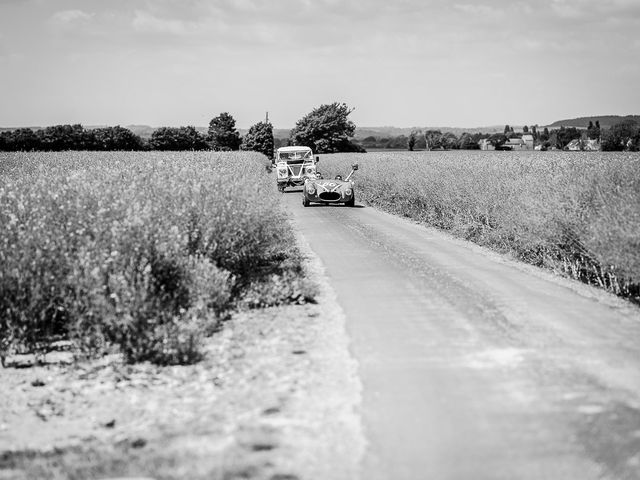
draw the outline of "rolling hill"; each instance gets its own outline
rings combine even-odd
[[[640,115],[629,115],[625,116],[613,115],[599,115],[601,116],[581,117],[556,121],[546,127],[550,128],[558,128],[562,126],[566,127],[587,128],[591,120],[594,124],[598,120],[601,128],[609,128],[613,125],[619,123],[624,120],[630,119],[640,123]]]

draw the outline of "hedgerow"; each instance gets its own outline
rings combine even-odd
[[[361,167],[357,176],[357,190],[359,199],[392,213],[405,216],[448,231],[455,235],[515,256],[534,265],[550,268],[587,283],[599,286],[619,295],[640,301],[640,156],[633,153],[569,152],[417,152],[369,153],[365,155],[340,154],[323,157],[323,173],[347,171],[350,163],[359,162]]]
[[[314,292],[304,279],[285,217],[280,210],[272,179],[264,173],[264,156],[254,153],[103,153],[69,152],[0,154],[0,352],[41,351],[54,339],[71,339],[83,355],[97,355],[118,348],[129,362],[148,360],[161,364],[190,363],[200,358],[202,341],[236,305],[264,305],[309,300]],[[278,282],[301,287],[297,289],[278,288]]]

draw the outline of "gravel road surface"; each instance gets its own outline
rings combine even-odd
[[[357,362],[362,389],[361,417],[367,444],[360,470],[361,480],[390,479],[640,479],[640,309],[604,293],[513,261],[437,231],[365,206],[302,206],[300,191],[291,191],[282,196],[297,229],[321,261],[346,318],[351,351]]]

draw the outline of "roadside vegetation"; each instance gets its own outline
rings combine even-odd
[[[303,278],[301,265],[271,178],[264,171],[264,156],[253,152],[205,153],[90,153],[86,152],[40,153],[0,154],[0,353],[43,352],[53,340],[71,340],[81,355],[94,356],[119,350],[130,363],[147,360],[160,364],[192,363],[200,358],[203,336],[213,333],[231,310],[239,306],[254,307],[309,301],[315,293]]]
[[[640,156],[632,153],[576,153],[550,152],[543,154],[532,152],[508,153],[474,152],[395,152],[358,155],[342,154],[322,157],[323,174],[345,171],[348,165],[357,160],[361,168],[356,179],[358,200],[395,214],[401,215],[447,231],[457,236],[514,256],[533,265],[546,267],[636,301],[640,301]]]

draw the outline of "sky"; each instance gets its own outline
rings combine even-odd
[[[349,118],[359,126],[427,126],[476,127],[494,125],[544,125],[560,119],[582,116],[640,114],[640,0],[92,0],[0,0],[0,127],[12,127],[79,123],[86,125],[206,126],[220,112],[229,112],[244,129],[264,119],[266,111],[275,128],[290,128],[311,109],[326,103],[343,102],[354,109]]]

